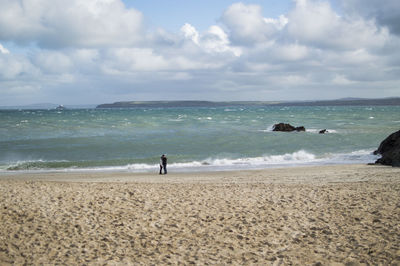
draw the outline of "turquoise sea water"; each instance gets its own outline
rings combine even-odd
[[[309,164],[373,163],[376,158],[372,153],[384,138],[400,128],[400,106],[334,107],[271,107],[238,106],[234,107],[202,108],[145,108],[123,109],[37,110],[0,110],[0,171],[14,171],[59,170],[64,171],[89,170],[157,171],[160,155],[164,153],[168,156],[169,171],[196,171],[263,168]],[[272,132],[272,125],[281,122],[289,123],[295,126],[304,126],[307,132]],[[320,129],[328,129],[328,134],[317,134]]]

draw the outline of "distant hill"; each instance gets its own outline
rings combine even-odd
[[[216,107],[227,106],[262,105],[271,105],[277,102],[267,102],[245,101],[219,102],[205,101],[130,101],[128,102],[117,102],[109,104],[102,104],[97,106],[96,108],[130,108],[141,107],[156,108],[179,107]]]
[[[391,98],[371,99],[351,98],[347,98],[335,100],[308,101],[290,102],[285,102],[275,104],[281,106],[387,106],[400,105],[400,97],[396,98]]]
[[[104,104],[100,104],[95,108],[135,108],[139,107],[154,108],[183,107],[210,107],[247,106],[251,105],[256,106],[373,106],[400,105],[400,97],[398,98],[367,99],[355,98],[347,98],[335,100],[307,101],[290,102],[256,101],[233,101],[229,102],[195,101],[127,101]]]
[[[218,107],[241,106],[400,106],[400,97],[394,98],[369,99],[357,98],[346,98],[334,100],[303,101],[291,101],[293,102],[286,101],[225,101],[221,102],[205,101],[126,101],[96,105],[66,105],[65,109],[76,109],[107,108],[136,108],[140,107],[151,108],[187,107]],[[21,109],[25,110],[38,109],[54,109],[60,105],[49,103],[43,103],[39,104],[35,104],[23,106],[0,106],[0,110],[11,109]]]

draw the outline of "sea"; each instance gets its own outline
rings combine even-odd
[[[106,171],[151,172],[158,173],[160,156],[164,153],[168,159],[168,172],[215,171],[258,169],[312,165],[359,164],[373,163],[380,156],[372,155],[382,140],[392,133],[400,129],[400,106],[265,106],[237,105],[218,107],[192,107],[107,109],[21,110],[0,110],[0,173],[51,171]],[[281,122],[306,127],[306,132],[273,132],[273,125]],[[328,129],[326,134],[318,134],[321,129]]]

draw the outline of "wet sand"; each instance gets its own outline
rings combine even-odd
[[[400,168],[360,165],[303,167],[249,171],[192,173],[172,173],[167,175],[123,173],[32,173],[0,175],[0,265],[17,264],[123,265],[132,264],[199,264],[311,265],[400,265]]]

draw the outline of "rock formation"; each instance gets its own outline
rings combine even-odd
[[[273,128],[273,131],[282,131],[286,132],[297,131],[305,131],[305,130],[304,126],[297,127],[291,126],[293,125],[282,123],[278,123],[280,124],[275,124]]]
[[[395,132],[390,135],[384,140],[381,143],[379,147],[374,153],[375,155],[379,154],[383,156],[375,162],[376,164],[389,165],[393,166],[400,167],[400,130],[396,132]]]

